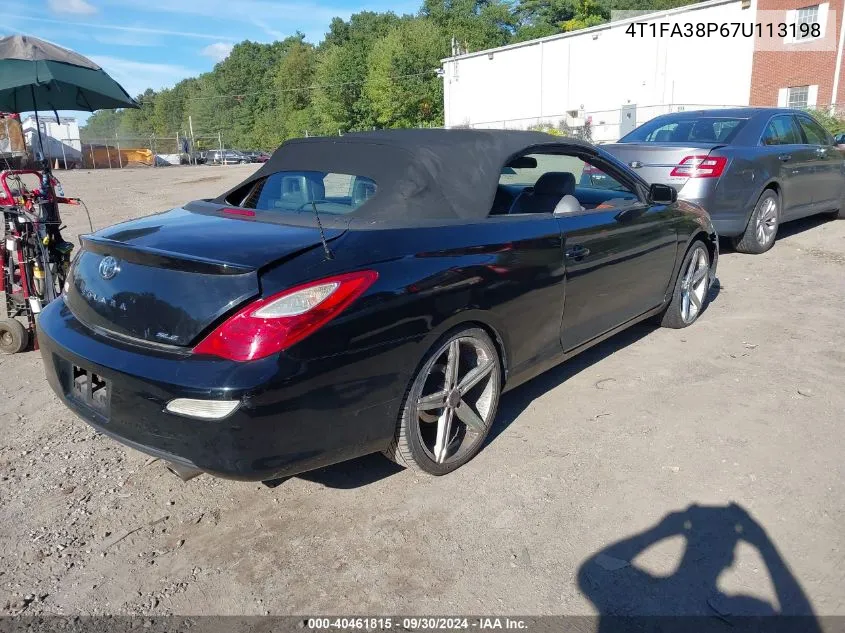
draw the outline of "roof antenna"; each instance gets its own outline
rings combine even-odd
[[[321,241],[324,251],[327,260],[333,260],[334,256],[328,245],[327,241],[325,238],[324,232],[315,200],[311,200],[311,204],[315,215],[319,231]]]

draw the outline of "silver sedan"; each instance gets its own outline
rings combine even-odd
[[[707,209],[720,236],[731,237],[738,252],[761,253],[772,248],[780,223],[815,214],[825,213],[845,218],[845,158],[830,134],[806,112],[781,108],[738,108],[681,112],[656,117],[643,124],[618,141],[602,147],[630,166],[647,181],[671,185],[677,189],[679,197],[696,202]]]

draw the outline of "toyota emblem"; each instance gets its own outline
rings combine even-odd
[[[109,280],[116,276],[120,269],[118,262],[113,256],[107,256],[101,260],[98,268],[100,276],[105,280]]]

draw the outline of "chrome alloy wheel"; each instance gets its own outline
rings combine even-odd
[[[695,248],[684,272],[681,287],[681,317],[685,324],[692,323],[700,314],[708,288],[709,268],[709,258],[705,247],[700,245]]]
[[[757,217],[756,228],[756,238],[761,246],[767,245],[774,237],[777,231],[778,223],[778,214],[777,201],[775,197],[768,197],[765,201]]]
[[[460,460],[479,445],[485,437],[494,416],[499,387],[499,379],[496,351],[489,342],[471,335],[459,335],[444,344],[425,365],[419,378],[423,383],[415,404],[416,432],[426,455],[437,464],[446,464]]]

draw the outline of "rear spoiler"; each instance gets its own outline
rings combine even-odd
[[[80,238],[84,249],[106,256],[109,255],[116,256],[126,261],[142,265],[152,265],[163,268],[201,274],[236,275],[254,272],[254,268],[229,263],[217,260],[184,255],[153,248],[142,248],[131,246],[125,243],[105,238],[88,235]]]

